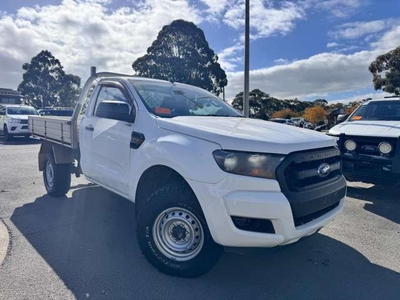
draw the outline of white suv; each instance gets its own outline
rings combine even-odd
[[[38,112],[33,107],[22,105],[5,105],[0,107],[0,130],[2,130],[4,135],[4,139],[8,141],[14,136],[22,136],[29,137],[30,135],[28,123],[28,115],[38,115]]]

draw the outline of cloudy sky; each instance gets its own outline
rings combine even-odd
[[[63,64],[67,72],[76,74],[86,79],[91,65],[97,66],[99,71],[132,72],[131,65],[136,58],[143,55],[162,27],[176,19],[185,19],[193,22],[203,29],[212,49],[219,55],[221,64],[228,74],[227,98],[232,99],[235,94],[243,90],[243,58],[244,0],[23,0],[0,0],[0,87],[16,88],[22,79],[22,65],[43,49],[50,50]],[[278,98],[299,98],[305,100],[323,98],[334,101],[345,101],[380,96],[381,92],[375,92],[372,87],[372,77],[368,70],[369,63],[376,57],[400,45],[400,0],[251,0],[251,70],[250,87],[260,89]]]

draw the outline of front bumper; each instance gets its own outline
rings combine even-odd
[[[352,181],[359,181],[376,184],[400,184],[400,137],[396,139],[384,137],[380,137],[348,136],[344,134],[341,134],[338,140],[338,146],[342,154],[341,153],[343,168],[343,172],[347,180]],[[383,141],[390,141],[394,148],[394,152],[387,156],[381,155],[379,151],[376,153],[366,153],[360,152],[360,147],[358,146],[356,151],[347,151],[343,145],[348,138],[354,140],[361,145],[361,152],[363,145],[370,145],[374,146]]]
[[[29,135],[30,133],[28,124],[18,123],[9,123],[7,124],[8,132],[11,135]]]
[[[301,238],[313,234],[333,220],[342,209],[344,196],[337,203],[335,207],[316,218],[302,225],[296,226],[294,220],[291,206],[288,200],[281,191],[278,182],[274,180],[251,178],[235,175],[228,175],[225,179],[216,184],[211,184],[188,180],[190,185],[197,196],[204,212],[210,231],[215,242],[224,246],[241,247],[271,247],[288,244],[298,241]],[[256,232],[238,229],[232,221],[232,216],[248,218],[267,219],[271,221],[274,229],[274,233],[266,233]]]
[[[342,153],[343,168],[343,172],[346,178],[350,181],[360,181],[375,184],[396,184],[400,183],[400,157],[377,157],[352,153]]]

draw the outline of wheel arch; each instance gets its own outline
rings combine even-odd
[[[194,193],[193,189],[191,188],[189,184],[186,180],[179,172],[168,166],[159,164],[150,167],[143,172],[140,178],[136,187],[135,200],[135,209],[137,214],[141,207],[149,196],[155,191],[159,188],[169,183],[177,183],[185,185]]]
[[[39,153],[38,158],[39,171],[43,171],[45,166],[45,158],[46,154],[50,151],[52,151],[56,164],[62,164],[73,163],[74,159],[73,154],[73,150],[67,147],[59,145],[55,143],[44,140],[42,140],[42,141]]]

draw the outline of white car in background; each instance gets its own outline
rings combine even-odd
[[[338,147],[342,154],[343,173],[348,181],[360,181],[379,185],[400,186],[400,97],[390,99],[388,98],[372,100],[365,102],[361,105],[349,116],[347,120],[335,126],[329,130],[328,135],[334,137],[338,142]]]
[[[0,130],[2,130],[4,135],[4,139],[7,141],[11,140],[15,136],[21,136],[28,137],[31,135],[29,130],[28,121],[28,115],[39,115],[35,108],[29,106],[21,105],[0,105]]]

